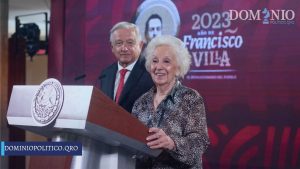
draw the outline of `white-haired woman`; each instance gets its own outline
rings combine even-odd
[[[167,35],[162,35],[151,40],[146,49],[146,70],[150,73],[155,85],[155,86],[137,100],[134,105],[132,112],[139,120],[149,127],[149,136],[146,138],[148,146],[153,149],[163,149],[162,153],[159,157],[154,159],[146,158],[142,159],[137,166],[143,168],[152,168],[156,169],[163,168],[202,169],[202,155],[206,149],[209,142],[205,110],[203,99],[197,91],[182,85],[179,80],[183,78],[188,71],[191,63],[191,56],[181,40],[175,37]]]

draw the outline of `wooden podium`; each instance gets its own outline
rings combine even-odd
[[[135,169],[135,156],[143,154],[156,157],[160,154],[161,150],[152,150],[147,147],[145,138],[148,134],[148,128],[105,95],[98,89],[91,86],[63,86],[64,96],[63,104],[60,112],[55,121],[51,124],[47,126],[39,126],[34,120],[31,113],[32,101],[39,86],[21,86],[15,85],[13,89],[10,100],[7,115],[7,119],[9,124],[38,134],[50,138],[54,141],[78,141],[82,143],[82,156],[75,156],[71,157],[65,156],[31,156],[30,165],[31,169],[43,168],[80,169]]]

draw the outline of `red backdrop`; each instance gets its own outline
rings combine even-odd
[[[184,81],[184,84],[198,90],[205,99],[211,144],[204,156],[204,165],[206,169],[225,168],[266,168],[300,168],[300,62],[300,5],[300,1],[296,0],[251,1],[215,0],[194,1],[184,0],[173,0],[180,17],[180,23],[177,36],[185,42],[192,55],[193,61],[191,70]],[[145,1],[133,0],[64,0],[66,1],[52,0],[51,28],[57,31],[51,31],[50,40],[50,47],[49,64],[49,76],[58,78],[65,84],[87,84],[95,85],[100,71],[114,61],[109,41],[109,29],[116,23],[123,20],[135,22],[137,9]],[[280,20],[269,17],[262,12],[265,7],[270,13],[279,10],[292,20]],[[244,11],[239,19],[231,20],[228,16],[230,11]],[[64,36],[58,53],[53,39],[60,40],[56,37]],[[256,16],[246,19],[247,14],[255,13],[259,10],[260,18]],[[83,74],[87,75],[84,79],[74,80]],[[263,24],[263,20],[266,16],[270,24]],[[214,43],[207,44],[203,42],[215,39]],[[57,10],[64,11],[57,14]],[[60,22],[63,17],[64,22]]]

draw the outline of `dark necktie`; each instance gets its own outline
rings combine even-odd
[[[122,92],[124,86],[125,76],[128,70],[126,69],[122,69],[118,72],[120,72],[120,79],[116,94],[115,99],[116,103],[120,102],[119,101],[119,98]]]

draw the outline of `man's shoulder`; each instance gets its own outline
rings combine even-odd
[[[134,67],[135,68],[145,71],[146,71],[145,66],[145,59],[141,56],[140,56],[136,63]]]
[[[101,71],[101,75],[111,73],[115,70],[117,70],[117,62],[114,63],[108,66]]]
[[[138,63],[141,65],[145,65],[146,60],[144,56],[141,55],[138,60]]]

